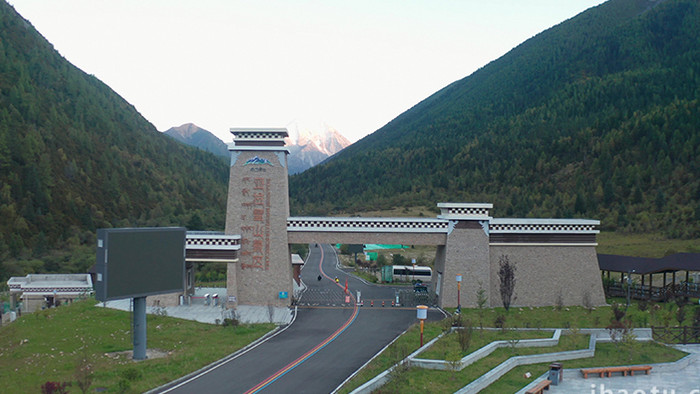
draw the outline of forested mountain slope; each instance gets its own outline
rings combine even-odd
[[[334,211],[358,211],[399,206],[433,206],[438,202],[493,202],[495,216],[584,217],[601,219],[603,228],[642,232],[661,231],[672,237],[700,237],[700,121],[700,8],[697,0],[611,0],[535,36],[473,74],[438,91],[379,130],[342,151],[330,161],[291,178],[292,214],[316,214]]]
[[[161,134],[128,103],[95,77],[86,74],[61,57],[46,40],[5,1],[0,1],[0,262],[10,257],[26,258],[40,256],[50,249],[61,249],[94,242],[94,229],[101,227],[138,225],[191,225],[195,227],[223,228],[228,170],[226,163],[212,155],[183,145]],[[16,273],[9,269],[0,264],[0,277]],[[46,266],[36,270],[53,270]]]

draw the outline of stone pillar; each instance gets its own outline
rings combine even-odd
[[[490,281],[489,244],[488,230],[489,210],[493,204],[476,204],[440,203],[441,213],[438,218],[449,220],[450,224],[445,247],[437,250],[435,267],[442,281],[438,298],[438,306],[443,307],[457,307],[457,296],[458,290],[457,275],[461,275],[460,303],[462,307],[477,307],[477,291],[480,285],[488,292]]]
[[[244,129],[236,128],[231,130],[234,140],[230,148],[231,154],[230,176],[225,234],[241,234],[241,244],[238,263],[228,265],[227,286],[228,305],[234,307],[238,304],[284,306],[290,305],[292,293],[292,267],[288,248],[287,229],[287,219],[289,215],[287,153],[283,139],[288,136],[286,129]]]

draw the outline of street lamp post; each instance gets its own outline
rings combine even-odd
[[[627,307],[628,309],[630,305],[631,293],[630,295],[631,289],[631,282],[632,284],[631,277],[631,273],[633,273],[636,271],[634,270],[630,270],[632,271],[628,271],[627,282]]]
[[[424,305],[418,305],[417,308],[417,317],[420,321],[420,347],[424,346],[423,345],[423,340],[424,322],[426,318],[427,320],[427,315],[428,307]]]
[[[414,258],[412,259],[413,273],[413,280],[412,280],[415,285],[415,277],[416,263],[416,259]]]
[[[461,313],[460,293],[461,287],[462,275],[456,275],[457,287],[457,299],[458,303],[457,308],[457,313]]]

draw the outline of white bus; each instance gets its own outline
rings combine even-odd
[[[432,270],[430,267],[422,266],[418,266],[402,265],[392,265],[393,275],[393,280],[403,282],[410,282],[415,280],[419,280],[423,282],[430,282],[432,275]]]

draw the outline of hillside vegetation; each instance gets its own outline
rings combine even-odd
[[[187,225],[190,229],[223,228],[228,170],[226,163],[210,154],[183,145],[161,134],[128,103],[95,77],[86,74],[61,57],[45,39],[5,1],[0,1],[0,260],[0,279],[19,274],[73,270],[85,271],[91,263],[88,259],[77,266],[69,266],[65,255],[48,265],[45,259],[18,266],[13,260],[44,256],[52,250],[86,247],[94,257],[94,230],[101,227]]]
[[[514,217],[584,217],[601,219],[603,229],[634,232],[660,232],[672,238],[700,238],[700,115],[700,6],[696,0],[611,0],[535,36],[473,74],[438,91],[379,130],[341,152],[325,164],[290,178],[292,214],[321,214],[331,212],[354,212],[405,206],[434,206],[438,202],[494,202],[494,216]]]

